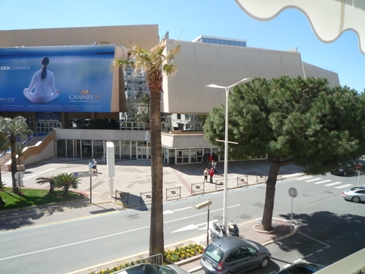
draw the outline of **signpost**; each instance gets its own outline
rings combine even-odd
[[[73,175],[75,178],[86,177],[90,177],[90,203],[92,203],[92,180],[93,172],[91,171],[81,171],[79,172],[74,172]]]
[[[206,238],[207,242],[207,247],[209,244],[209,216],[210,206],[212,203],[212,202],[209,198],[208,200],[204,202],[197,205],[196,204],[196,209],[199,210],[202,208],[207,207],[208,207],[207,214],[207,240]]]
[[[297,197],[298,193],[296,189],[294,187],[290,187],[288,192],[289,194],[292,199],[291,204],[291,228],[293,225],[293,220],[292,222],[293,212],[293,198]]]

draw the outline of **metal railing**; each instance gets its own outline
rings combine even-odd
[[[180,199],[181,197],[181,187],[176,187],[174,188],[167,188],[166,191],[166,200]]]

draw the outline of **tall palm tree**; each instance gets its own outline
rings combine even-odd
[[[1,155],[7,151],[9,149],[10,145],[9,140],[4,132],[0,131],[0,155]],[[2,189],[3,184],[2,180],[1,167],[1,163],[0,166],[0,189]]]
[[[24,117],[19,116],[14,118],[6,118],[0,117],[0,130],[9,136],[9,140],[11,149],[11,161],[12,183],[12,187],[14,193],[20,194],[18,187],[16,185],[15,173],[17,172],[16,159],[16,145],[17,139],[24,140],[26,135],[32,135],[33,133],[29,128]]]
[[[160,43],[148,50],[133,44],[129,52],[128,59],[124,60],[114,60],[113,65],[118,67],[120,66],[125,67],[129,66],[133,67],[136,74],[141,71],[146,75],[147,84],[150,92],[150,131],[151,153],[151,168],[152,190],[151,212],[150,225],[150,236],[149,251],[150,255],[160,254],[164,253],[163,211],[163,163],[162,154],[161,131],[161,121],[160,94],[162,90],[163,75],[168,77],[174,75],[178,68],[173,63],[174,58],[179,52],[180,46],[176,44],[172,46],[168,51],[167,47],[167,42],[164,37]]]
[[[68,173],[70,174],[64,173],[63,173],[54,177],[54,185],[56,188],[60,188],[64,190],[62,195],[64,198],[67,197],[70,188],[78,189],[78,184],[80,180],[79,178],[74,177],[73,173]]]

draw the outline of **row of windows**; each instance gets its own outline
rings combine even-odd
[[[235,41],[222,39],[206,38],[202,38],[202,42],[204,43],[215,44],[228,45],[235,46],[246,47],[246,42],[240,41]]]

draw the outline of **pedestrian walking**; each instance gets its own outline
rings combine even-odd
[[[92,171],[93,164],[91,159],[90,158],[88,166],[90,172],[91,171]]]
[[[213,183],[214,170],[212,167],[209,172],[210,178],[210,183]]]
[[[92,167],[94,174],[97,174],[98,173],[97,168],[97,161],[94,159],[93,158]]]
[[[215,161],[213,165],[214,173],[217,174],[218,174],[217,165],[217,161]]]
[[[208,168],[205,168],[204,173],[204,183],[208,181],[208,176],[209,172]]]
[[[212,154],[209,154],[208,159],[208,163],[209,169],[211,167],[213,158]]]

